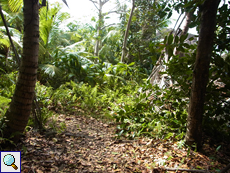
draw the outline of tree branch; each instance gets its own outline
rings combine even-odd
[[[102,6],[108,2],[110,0],[106,0],[102,2]]]
[[[92,2],[98,11],[99,11],[99,8],[96,6],[97,2],[92,0],[88,0]]]
[[[105,26],[101,28],[101,30],[105,29],[107,27],[114,25],[116,25],[116,23],[112,23],[114,24],[110,24]]]
[[[173,31],[174,32],[176,32],[175,29],[178,22],[180,18],[183,14],[182,12],[177,19],[177,20],[174,26]]]
[[[185,14],[179,25],[175,31],[176,34],[177,32],[181,26],[183,22],[186,17],[186,14]]]
[[[103,13],[107,15],[113,13],[118,13],[118,11],[110,11],[105,13]]]
[[[96,4],[99,3],[97,1],[89,0],[90,1]]]

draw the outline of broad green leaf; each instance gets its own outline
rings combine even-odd
[[[184,43],[183,46],[189,49],[190,49],[190,45],[188,43]]]
[[[50,64],[45,64],[43,65],[44,64],[40,65],[40,68],[45,71],[43,72],[47,74],[51,77],[52,77],[56,74],[60,75],[61,74],[61,70],[55,66]]]
[[[166,46],[167,38],[169,37],[165,36],[164,43]]]
[[[166,44],[171,45],[173,41],[173,35],[171,35],[173,34],[169,35],[168,39],[168,43]]]
[[[185,52],[185,49],[181,46],[180,46],[176,49],[181,52]]]
[[[171,11],[169,7],[165,8],[165,11],[167,12]]]
[[[133,62],[128,65],[128,66],[132,66],[135,65],[135,62]]]
[[[197,26],[198,24],[198,22],[196,21],[192,22],[188,25],[189,28],[193,28]]]
[[[194,40],[194,37],[191,37],[187,40],[191,41]]]
[[[176,45],[179,41],[179,37],[177,35],[174,40],[174,42]]]
[[[168,19],[172,16],[172,12],[171,10],[168,14],[167,19]]]
[[[168,55],[170,58],[173,54],[173,48],[169,47],[168,50]]]
[[[180,39],[180,43],[183,43],[186,39],[188,36],[188,34],[184,34],[186,35],[181,35]]]

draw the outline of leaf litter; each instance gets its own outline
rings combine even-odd
[[[155,139],[144,137],[132,140],[122,139],[117,139],[115,135],[116,127],[114,123],[106,123],[95,118],[78,115],[73,115],[67,116],[62,114],[58,117],[59,123],[64,122],[66,123],[66,129],[63,133],[49,132],[44,134],[34,131],[28,131],[17,146],[16,150],[22,151],[22,172],[26,173],[35,172],[39,173],[50,172],[77,172],[81,173],[88,172],[125,172],[129,173],[134,172],[146,173],[157,172],[189,172],[188,170],[199,172],[216,172],[224,168],[230,160],[229,154],[224,156],[226,162],[222,163],[212,159],[205,155],[197,152],[191,151],[183,147],[180,147],[180,143],[169,139],[165,140],[161,139]],[[207,150],[211,151],[211,147],[206,147]]]

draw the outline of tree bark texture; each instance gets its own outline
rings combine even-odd
[[[9,138],[12,134],[15,136],[11,139],[15,142],[17,142],[21,134],[24,130],[28,122],[31,111],[34,95],[35,88],[37,77],[38,60],[39,46],[39,0],[24,0],[24,26],[23,49],[23,53],[21,63],[19,70],[19,74],[17,82],[15,91],[9,108],[6,113],[6,117],[5,122],[7,127],[4,129],[3,134],[5,138]]]
[[[189,27],[190,22],[191,24],[191,20],[193,13],[194,12],[186,12],[186,22],[182,31],[182,34],[180,35],[184,35],[188,33]]]
[[[201,17],[199,37],[195,65],[193,73],[192,87],[189,106],[187,122],[186,141],[187,144],[191,146],[195,143],[197,146],[197,150],[200,150],[202,146],[202,126],[203,110],[205,98],[206,86],[208,81],[209,75],[209,68],[211,57],[213,46],[214,33],[216,28],[216,16],[217,10],[220,0],[206,0],[202,6]]]
[[[132,8],[130,14],[126,29],[123,43],[122,51],[121,62],[124,62],[124,58],[127,52],[127,47],[126,49],[127,43],[128,35],[130,27],[133,14],[135,7],[135,0],[133,0]]]

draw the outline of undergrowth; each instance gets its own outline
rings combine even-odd
[[[178,99],[176,90],[171,88],[163,90],[155,86],[153,87],[149,84],[138,85],[132,82],[120,88],[113,90],[108,87],[96,85],[93,87],[87,84],[81,83],[76,83],[72,81],[61,85],[58,89],[54,90],[50,87],[47,87],[38,83],[36,88],[38,101],[43,112],[47,115],[47,109],[65,113],[66,114],[76,114],[78,109],[84,110],[84,112],[89,113],[101,119],[105,118],[114,119],[117,123],[117,136],[119,137],[124,136],[130,138],[138,137],[143,135],[147,135],[156,138],[166,138],[175,137],[178,139],[182,139],[184,135],[186,126],[187,109],[188,101],[187,99]]]
[[[156,138],[166,138],[175,137],[180,140],[184,135],[186,126],[187,108],[188,100],[184,99],[183,100],[179,100],[174,96],[176,91],[171,88],[167,89],[161,89],[156,86],[152,87],[150,84],[146,84],[141,86],[141,90],[137,90],[128,102],[119,102],[117,105],[115,102],[112,114],[116,120],[119,124],[117,127],[117,133],[118,137],[123,135],[130,138],[138,137],[142,135],[147,135]]]
[[[37,82],[36,87],[36,99],[39,106],[41,116],[40,119],[43,125],[56,130],[65,129],[65,123],[59,126],[57,122],[57,115],[61,113],[68,115],[77,115],[80,109],[85,115],[89,115],[98,118],[116,122],[117,126],[116,134],[118,138],[122,137],[133,138],[143,136],[150,136],[154,138],[162,138],[166,139],[171,138],[178,140],[180,140],[184,138],[186,127],[187,112],[189,100],[181,90],[172,87],[165,89],[161,89],[157,86],[153,86],[147,82],[139,85],[135,82],[131,81],[127,81],[126,85],[116,84],[112,90],[110,86],[98,84],[93,86],[82,82],[78,83],[71,81],[59,86],[59,88],[55,89],[50,86],[43,85]],[[220,115],[227,112],[217,112],[218,106],[212,111],[205,109],[204,129],[212,129],[208,123],[211,122],[214,128],[221,127],[218,131],[216,129],[215,133],[222,137],[228,137],[229,127],[222,121],[224,121]],[[3,77],[6,87],[1,86],[0,91],[0,111],[1,115],[4,115],[13,94],[16,79],[14,79],[15,73]],[[35,126],[35,117],[31,116],[27,128]],[[215,104],[211,102],[205,106],[208,108],[213,107]],[[213,98],[219,105],[223,105],[223,102],[218,102],[217,98]],[[226,101],[224,111],[229,109]],[[213,111],[215,111],[215,116],[219,119],[213,117]]]

